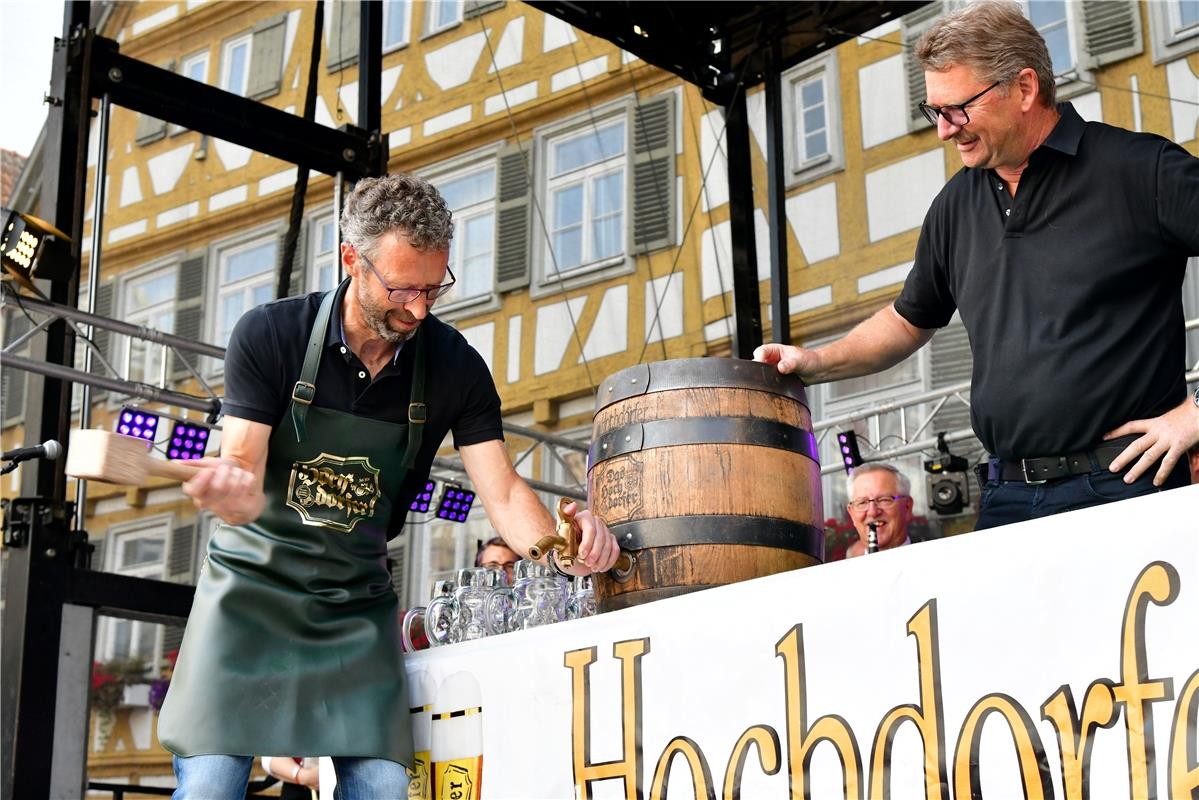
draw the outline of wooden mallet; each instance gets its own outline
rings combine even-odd
[[[203,467],[186,462],[156,459],[152,457],[144,440],[112,432],[92,429],[72,431],[65,469],[67,475],[76,478],[125,485],[145,485],[153,475],[186,481],[198,474]]]

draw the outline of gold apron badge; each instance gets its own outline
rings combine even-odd
[[[292,463],[286,505],[298,512],[304,524],[350,532],[360,520],[370,518],[381,495],[378,478],[380,470],[374,467],[366,457],[342,457],[322,453],[309,461]]]

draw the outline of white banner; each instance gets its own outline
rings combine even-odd
[[[414,717],[419,749],[429,746],[439,782],[418,778],[413,789],[437,800],[677,800],[681,798],[877,798],[939,800],[954,798],[1091,800],[1199,797],[1199,486],[760,579],[586,619],[418,653],[407,658],[416,706],[430,709]]]

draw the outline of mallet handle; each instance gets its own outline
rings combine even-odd
[[[187,462],[172,460],[161,461],[147,458],[149,472],[156,475],[186,481],[196,476],[204,468]]]

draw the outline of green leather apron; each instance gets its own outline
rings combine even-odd
[[[244,526],[221,525],[210,541],[173,678],[159,718],[159,739],[168,750],[184,757],[202,754],[377,757],[411,766],[413,753],[406,680],[401,655],[398,605],[386,567],[386,531],[396,500],[419,447],[424,418],[424,335],[418,331],[408,425],[382,422],[310,405],[334,301],[345,289],[326,294],[311,332],[304,364],[287,416],[271,435],[264,485],[267,504],[259,520]]]

